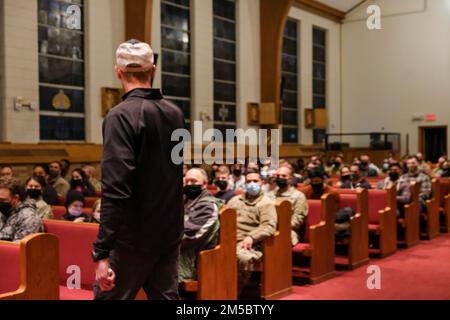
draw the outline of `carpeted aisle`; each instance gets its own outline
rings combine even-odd
[[[368,290],[367,285],[367,280],[369,276],[366,265],[354,271],[339,271],[335,278],[317,285],[295,286],[292,294],[283,300],[381,300],[425,300],[429,299],[450,300],[450,235],[442,235],[431,241],[423,241],[418,245],[408,249],[399,250],[396,254],[384,259],[371,259],[370,265],[378,265],[381,269],[381,290]]]

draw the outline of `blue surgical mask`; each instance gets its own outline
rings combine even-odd
[[[248,194],[249,195],[254,197],[259,195],[261,191],[261,187],[260,184],[252,182],[253,183],[249,183],[246,185],[246,189]]]
[[[260,178],[264,180],[268,178],[268,172],[266,171],[261,171],[260,176],[262,177]]]

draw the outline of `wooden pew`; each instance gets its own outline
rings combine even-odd
[[[450,233],[450,192],[449,183],[450,179],[446,178],[441,178],[440,181],[440,189],[438,195],[438,201],[440,205],[440,216],[441,228],[441,232]]]
[[[293,248],[294,260],[304,258],[309,259],[309,281],[314,284],[325,281],[335,276],[335,215],[337,208],[337,200],[335,195],[328,194],[323,196],[321,200],[308,200],[309,208],[309,212],[304,225],[304,231],[302,235],[301,243]]]
[[[60,294],[61,300],[93,300],[93,289],[95,265],[91,258],[92,246],[97,237],[99,226],[95,224],[80,223],[52,220],[44,220],[44,227],[46,232],[57,236],[60,244],[59,249],[59,263],[60,285]],[[67,286],[67,280],[72,275],[68,273],[68,267],[73,265],[80,267],[81,277],[81,289],[77,290],[70,290]]]
[[[57,266],[58,264],[58,240],[55,235],[43,234],[35,234],[27,237],[18,243],[4,242],[0,240],[0,259],[1,263],[0,282],[0,300],[59,300],[59,275]]]
[[[345,189],[336,189],[340,196],[338,208],[351,207],[356,213],[350,220],[350,230],[351,234],[349,238],[340,243],[348,246],[348,267],[353,270],[369,262],[368,218],[368,190],[364,189],[353,190]]]
[[[368,196],[369,206],[368,204],[369,214],[369,232],[379,238],[379,244],[378,253],[383,257],[393,254],[397,251],[397,194],[396,187],[392,187],[385,190],[369,190]]]
[[[261,297],[266,300],[279,298],[291,293],[292,289],[292,251],[291,228],[292,207],[289,201],[277,201],[276,207],[278,219],[278,229],[275,235],[263,241],[263,257],[261,273]]]
[[[223,208],[220,214],[220,233],[218,245],[213,249],[202,251],[199,256],[197,264],[198,268],[198,280],[193,280],[185,281],[180,288],[187,292],[197,292],[197,300],[237,300],[238,291],[237,284],[237,266],[236,249],[237,217],[235,209]]]
[[[439,179],[432,179],[432,198],[426,201],[427,211],[426,213],[421,213],[421,218],[424,223],[425,229],[421,231],[421,236],[426,239],[430,240],[436,237],[440,234],[439,211],[439,202],[440,184]]]
[[[412,182],[410,186],[411,192],[411,203],[404,206],[404,218],[397,218],[399,231],[402,231],[403,234],[398,234],[398,244],[410,247],[418,243],[419,243],[420,231],[420,208],[419,201],[420,187],[420,183]]]

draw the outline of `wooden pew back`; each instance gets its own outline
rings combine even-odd
[[[205,250],[200,253],[198,260],[198,267],[197,298],[200,300],[237,300],[237,266],[236,249],[237,245],[236,241],[237,235],[237,215],[235,210],[225,207],[220,214],[220,229],[219,242],[217,246],[210,250]]]
[[[58,237],[60,244],[59,256],[60,256],[59,264],[60,284],[65,286],[68,278],[71,274],[67,273],[68,266],[80,266],[81,276],[81,285],[83,289],[89,290],[93,290],[94,276],[95,265],[91,258],[92,246],[97,237],[99,226],[95,224],[77,223],[63,221],[49,220],[44,220],[44,227],[46,232],[56,235]]]
[[[411,196],[411,203],[404,206],[405,217],[403,219],[399,219],[399,224],[404,230],[404,239],[400,239],[400,242],[405,244],[408,247],[416,244],[419,242],[420,234],[420,224],[419,226],[420,218],[420,208],[419,204],[420,184],[421,183],[413,182],[410,184]]]
[[[44,234],[33,234],[22,240],[20,244],[12,243],[0,242],[0,255],[2,263],[2,274],[0,277],[0,300],[59,300],[58,249],[58,239],[54,235]]]

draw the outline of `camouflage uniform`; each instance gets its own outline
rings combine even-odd
[[[188,280],[197,280],[197,261],[200,251],[206,250],[215,247],[218,241],[220,224],[219,219],[219,211],[223,204],[222,200],[211,197],[208,193],[205,189],[197,199],[185,202],[185,214],[184,233],[181,246],[178,273],[178,279],[179,283]]]
[[[4,215],[0,214],[0,240],[12,241],[16,242],[20,241],[24,238],[31,234],[36,233],[43,232],[43,223],[41,218],[37,214],[36,207],[35,203],[26,202],[19,204],[18,208],[12,210],[12,211],[7,219]]]
[[[299,236],[300,228],[303,224],[308,214],[309,209],[307,200],[304,194],[293,187],[291,187],[284,192],[281,192],[279,188],[276,189],[270,192],[268,196],[275,201],[276,200],[287,200],[291,203],[293,212],[292,210],[291,227],[292,228],[291,235],[292,245],[294,246],[299,243]]]
[[[239,285],[240,291],[245,286],[250,278],[252,269],[253,263],[261,260],[262,254],[261,242],[275,233],[277,226],[277,216],[274,201],[262,194],[254,199],[248,199],[245,194],[235,197],[228,203],[228,207],[236,210],[237,214],[237,253],[239,277]],[[241,242],[247,237],[253,238],[253,246],[252,250],[246,250],[241,248]]]

